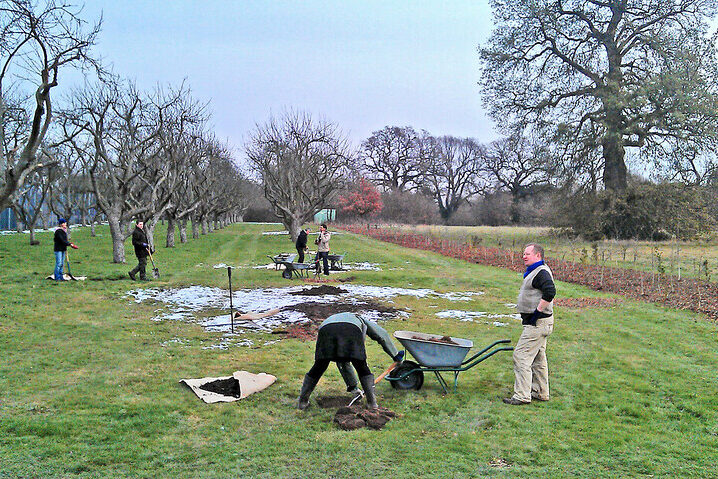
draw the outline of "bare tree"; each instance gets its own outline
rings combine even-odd
[[[423,138],[423,153],[426,171],[422,181],[422,187],[437,203],[442,218],[446,223],[463,203],[468,202],[469,198],[485,190],[488,185],[482,174],[484,172],[485,148],[474,140],[469,138],[458,138],[450,136],[445,136],[437,138],[427,136]]]
[[[512,199],[510,211],[511,222],[515,224],[519,222],[519,201],[540,185],[548,184],[548,173],[551,168],[551,164],[546,147],[535,140],[520,134],[516,134],[509,137],[494,141],[488,147],[484,167],[490,178],[495,182],[497,189],[504,190],[510,193]]]
[[[338,194],[343,174],[348,167],[352,155],[347,141],[335,124],[313,120],[308,113],[287,113],[281,118],[271,118],[265,125],[257,127],[245,148],[250,166],[262,181],[265,196],[295,241],[302,223],[309,221],[316,212],[331,204]]]
[[[362,161],[362,170],[379,185],[394,191],[410,191],[417,188],[417,181],[423,171],[421,157],[421,138],[412,127],[402,127],[388,126],[374,133],[361,144],[360,157]]]
[[[40,243],[35,240],[35,232],[37,221],[46,205],[50,182],[44,171],[40,169],[35,169],[28,176],[23,183],[23,189],[17,192],[11,204],[11,207],[15,213],[18,220],[20,220],[29,231],[29,245],[35,245]]]
[[[562,140],[569,151],[595,143],[603,158],[602,180],[606,189],[623,192],[627,185],[626,148],[636,148],[650,158],[670,157],[679,145],[699,151],[715,145],[718,122],[718,93],[715,39],[708,38],[707,19],[716,14],[716,3],[711,0],[604,0],[541,0],[529,2],[522,0],[493,1],[495,29],[487,45],[482,50],[484,100],[493,116],[501,125],[530,126]]]
[[[113,242],[113,262],[124,263],[125,259],[124,241],[131,233],[130,224],[133,219],[142,218],[150,213],[152,189],[160,186],[150,183],[143,175],[152,176],[156,171],[155,161],[159,147],[157,139],[159,129],[149,100],[141,94],[130,84],[122,86],[119,82],[104,82],[99,85],[77,93],[72,110],[67,113],[70,124],[83,133],[67,132],[75,152],[87,166],[93,191],[99,208],[107,217]]]
[[[82,64],[98,65],[87,53],[95,41],[100,28],[100,22],[87,29],[80,15],[80,8],[50,0],[35,3],[31,0],[5,0],[0,5],[0,130],[2,150],[0,160],[0,211],[9,205],[12,197],[22,186],[29,174],[43,166],[39,151],[50,126],[53,116],[51,90],[59,84],[59,70],[71,65]],[[14,136],[15,141],[8,141],[6,124],[11,119],[11,109],[20,109],[28,112],[27,127]],[[24,88],[31,83],[35,94],[25,94]]]

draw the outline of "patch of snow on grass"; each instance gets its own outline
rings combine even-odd
[[[439,293],[431,289],[417,289],[348,284],[339,286],[347,292],[337,295],[329,294],[320,296],[288,293],[298,293],[315,288],[314,284],[277,288],[242,289],[233,292],[232,298],[235,311],[260,313],[274,309],[282,309],[307,302],[332,303],[339,300],[351,303],[362,303],[367,299],[379,299],[389,303],[397,296],[408,296],[417,298],[438,297],[453,301],[465,301],[482,292],[461,292]],[[165,304],[167,310],[158,310],[153,321],[180,320],[196,323],[208,331],[224,333],[227,337],[231,330],[231,319],[229,313],[204,318],[197,314],[208,310],[229,311],[229,293],[225,289],[194,285],[189,287],[169,289],[150,288],[129,291],[126,296],[138,303],[149,301]],[[305,322],[309,320],[303,312],[286,309],[270,317],[249,321],[235,319],[234,323],[235,335],[249,333],[267,333],[278,327]],[[373,321],[387,319],[378,312],[368,309],[362,314]],[[234,339],[224,339],[217,347],[224,350],[230,345],[247,345]],[[487,318],[499,318],[507,315],[487,316],[485,312],[480,314]],[[407,312],[400,315],[408,316]]]
[[[510,319],[518,319],[521,317],[517,314],[503,314],[491,313],[479,311],[446,310],[436,313],[436,316],[447,319],[448,318],[454,318],[466,322],[472,322],[478,319],[499,319],[503,318]],[[509,323],[502,323],[495,321],[492,323],[496,326],[504,326]]]

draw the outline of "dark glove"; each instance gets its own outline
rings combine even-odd
[[[402,350],[398,352],[397,355],[393,357],[393,360],[400,365],[402,364],[404,360],[405,352],[406,351]]]
[[[536,326],[537,322],[537,320],[541,317],[541,313],[537,308],[531,315],[528,321],[528,325]]]
[[[71,243],[70,245],[72,249],[79,249],[79,247],[74,244]]]
[[[147,243],[142,243],[142,245],[145,249],[146,248],[149,246]]]

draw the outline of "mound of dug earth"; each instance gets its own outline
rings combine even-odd
[[[347,293],[347,291],[341,288],[335,286],[327,285],[324,285],[316,287],[288,293],[292,295],[309,296],[336,295]]]
[[[342,407],[338,409],[332,421],[340,428],[344,430],[353,430],[361,428],[369,428],[377,430],[382,429],[389,421],[398,415],[391,410],[381,407],[374,409],[366,409],[363,404],[355,404],[350,407]]]
[[[321,322],[328,317],[334,314],[345,312],[350,312],[359,313],[363,311],[374,311],[385,317],[395,317],[403,310],[383,305],[373,301],[369,300],[361,303],[352,303],[340,301],[331,303],[308,302],[287,306],[282,310],[290,310],[304,313],[310,320],[309,322],[290,326],[285,331],[276,331],[277,334],[286,333],[288,337],[296,338],[304,340],[316,340],[318,328]]]

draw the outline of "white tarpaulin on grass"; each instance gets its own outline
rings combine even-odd
[[[208,377],[196,379],[183,379],[179,382],[186,385],[201,399],[206,403],[231,402],[243,399],[250,395],[265,389],[271,385],[276,381],[276,377],[272,375],[264,373],[255,374],[245,371],[235,371],[232,376],[226,377]],[[201,389],[201,386],[218,380],[225,380],[233,378],[239,382],[240,390],[240,397],[222,395],[214,392]]]
[[[69,274],[65,273],[64,272],[63,277],[66,281],[76,280],[79,281],[84,281],[88,278],[84,276],[74,276],[74,278],[72,278]],[[55,280],[54,275],[50,275],[45,278],[48,280]]]

